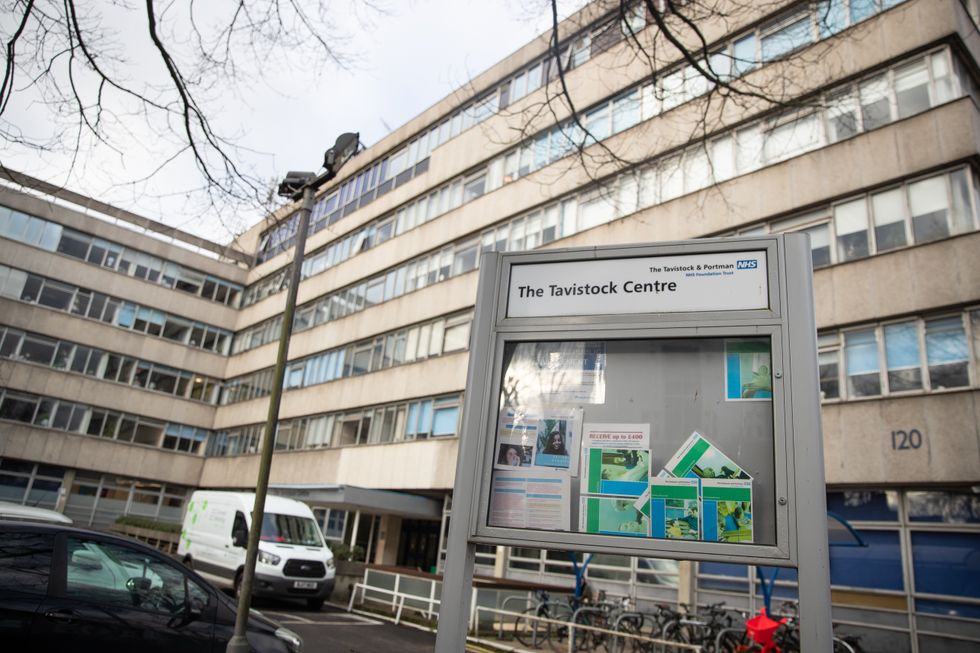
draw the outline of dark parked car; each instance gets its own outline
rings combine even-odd
[[[152,548],[130,539],[59,524],[0,521],[0,641],[5,651],[80,651],[154,653],[172,651],[222,653],[234,630],[236,603],[194,572]],[[253,610],[249,616],[247,638],[255,653],[300,653],[303,644],[299,636]]]

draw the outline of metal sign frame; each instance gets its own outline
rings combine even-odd
[[[741,238],[710,239],[670,243],[483,255],[472,335],[463,426],[461,432],[437,652],[461,651],[467,617],[455,613],[469,602],[475,544],[489,544],[579,550],[652,557],[798,567],[803,641],[821,650],[830,648],[830,599],[823,458],[809,238],[804,233]],[[682,338],[724,338],[742,336],[770,336],[771,342],[775,525],[775,542],[758,544],[641,538],[562,531],[541,531],[487,525],[504,343],[549,340],[608,340]],[[637,258],[766,251],[769,307],[753,309],[522,317],[508,317],[508,297],[513,266],[565,262],[614,261]]]

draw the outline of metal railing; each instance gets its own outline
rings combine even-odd
[[[370,600],[386,604],[395,610],[395,624],[400,623],[402,613],[406,608],[423,614],[429,619],[435,619],[438,615],[437,607],[440,603],[439,599],[421,597],[417,595],[373,586],[363,583],[355,583],[348,604],[347,611],[351,612],[356,599],[358,590],[361,590],[361,602]],[[390,601],[367,595],[370,592],[378,592],[391,596]],[[418,601],[427,603],[427,609],[411,605],[406,605],[406,601]]]
[[[633,640],[661,647],[669,647],[673,651],[690,651],[694,653],[701,653],[703,649],[702,645],[670,641],[645,635],[627,632],[615,629],[623,620],[618,618],[614,623],[612,628],[591,625],[556,619],[534,615],[526,612],[517,612],[476,605],[474,609],[476,613],[487,613],[494,616],[493,620],[496,624],[495,629],[498,633],[503,633],[505,618],[509,617],[515,620],[519,618],[534,622],[567,629],[567,651],[571,653],[576,650],[576,634],[587,631],[599,634],[612,643],[612,647],[606,646],[610,653],[617,653],[624,650],[625,640]],[[621,617],[627,617],[637,613],[626,613]]]

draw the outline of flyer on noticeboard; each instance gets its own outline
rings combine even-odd
[[[649,424],[602,424],[588,423],[583,426],[582,447],[581,492],[585,494],[593,494],[623,496],[638,496],[647,488],[651,465]]]
[[[536,414],[505,410],[500,419],[494,453],[494,469],[530,468],[560,470],[570,473],[578,468],[578,443],[581,431],[581,408],[557,408]]]
[[[492,478],[488,522],[489,526],[500,527],[566,531],[570,529],[571,484],[569,476],[560,472],[528,469],[519,471],[495,470]]]
[[[751,479],[752,477],[726,455],[699,433],[695,431],[666,463],[660,477],[716,478],[729,479]]]
[[[650,521],[648,516],[634,506],[634,499],[630,497],[600,497],[584,496],[580,498],[579,531],[588,533],[619,535],[642,537],[650,537]]]
[[[699,495],[699,480],[690,478],[653,478],[648,490],[638,502],[642,502],[642,509],[649,515],[651,523],[651,536],[657,538],[697,540],[701,538]]]
[[[616,449],[590,448],[585,451],[581,474],[581,493],[586,494],[612,495],[619,496],[640,496],[648,486],[650,467],[650,451],[646,449]]]
[[[769,342],[755,340],[725,340],[725,375],[726,401],[744,401],[748,400],[765,401],[772,401],[771,353]]]
[[[708,541],[753,543],[753,524],[752,481],[743,479],[703,479],[701,482],[703,539]]]
[[[547,406],[575,404],[601,404],[605,402],[605,382],[606,354],[604,342],[577,341],[573,342],[551,342],[517,343],[504,374],[502,389],[506,402],[512,406],[522,406],[529,410],[539,406]]]

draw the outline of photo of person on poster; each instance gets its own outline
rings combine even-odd
[[[545,453],[557,455],[567,455],[567,450],[565,446],[565,440],[563,435],[557,426],[547,435],[546,445],[544,449]]]
[[[513,444],[501,444],[499,447],[497,464],[502,466],[511,467],[529,466],[531,464],[532,452],[532,448]]]
[[[536,444],[536,453],[534,465],[558,468],[570,468],[570,451],[572,444],[569,440],[570,436],[570,430],[567,420],[561,419],[544,419],[539,422]]]

